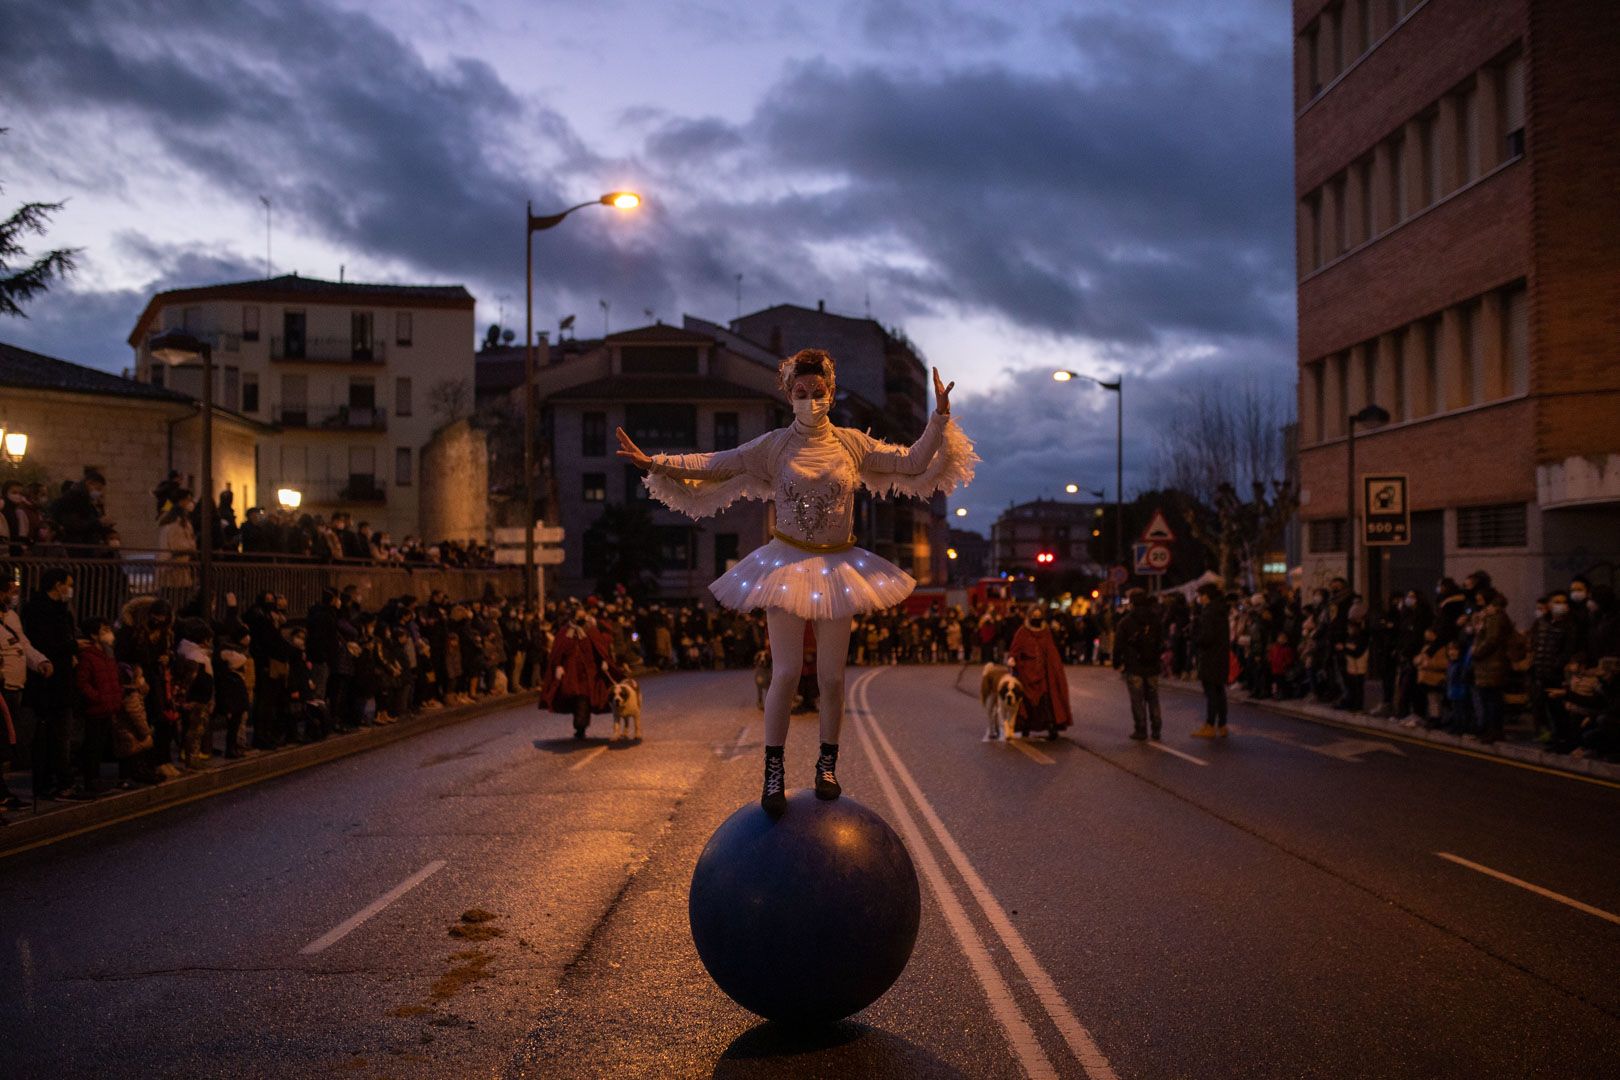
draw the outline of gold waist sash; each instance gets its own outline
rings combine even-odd
[[[807,542],[786,535],[779,530],[773,529],[773,536],[778,539],[792,546],[804,551],[820,554],[836,553],[849,550],[856,545],[853,537],[841,543],[825,544],[816,544]]]

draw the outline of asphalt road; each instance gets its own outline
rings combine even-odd
[[[565,738],[568,721],[523,708],[495,714],[0,863],[0,1076],[11,1077],[1252,1076],[1598,1077],[1620,1070],[1620,789],[1363,733],[1351,734],[1235,706],[1232,738],[1212,743],[1187,736],[1202,714],[1197,696],[1165,690],[1166,740],[1160,747],[1128,741],[1123,688],[1107,671],[1072,670],[1077,726],[1057,743],[982,744],[976,671],[943,667],[852,670],[841,777],[849,794],[882,813],[908,842],[923,880],[923,923],[911,964],[891,992],[850,1022],[810,1035],[762,1024],[726,999],[706,977],[686,933],[686,886],[702,843],[735,807],[758,796],[760,725],[748,672],[679,674],[646,681],[645,741],[623,747]],[[795,721],[788,756],[790,785],[807,784],[817,732],[808,716]]]

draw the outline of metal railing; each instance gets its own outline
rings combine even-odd
[[[458,600],[483,596],[490,589],[502,597],[522,596],[522,568],[460,569],[423,564],[381,565],[359,562],[318,563],[302,556],[215,553],[210,585],[215,617],[223,615],[227,594],[233,594],[244,609],[267,590],[287,597],[289,615],[300,618],[325,589],[357,585],[362,606],[373,611],[392,598],[409,594],[423,599],[435,588]],[[70,605],[77,619],[98,616],[116,620],[129,600],[149,596],[165,599],[178,612],[194,603],[201,571],[192,554],[123,549],[81,549],[64,556],[7,556],[0,544],[0,574],[14,573],[20,581],[24,600],[33,595],[45,571],[59,566],[74,575],[74,595]]]
[[[297,337],[273,336],[270,340],[270,360],[278,361],[360,364],[381,364],[386,362],[385,341],[375,339],[367,343],[356,342],[350,337]]]
[[[383,432],[387,430],[387,417],[385,408],[373,406],[338,405],[332,406],[306,406],[282,404],[273,411],[273,420],[284,428],[353,432]]]

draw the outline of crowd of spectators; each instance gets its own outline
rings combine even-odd
[[[239,521],[233,489],[227,484],[209,514],[173,470],[152,492],[159,558],[182,562],[195,558],[205,514],[211,520],[213,551],[222,558],[236,557],[323,565],[347,562],[397,566],[421,566],[482,569],[494,566],[494,549],[480,540],[426,542],[415,535],[397,539],[342,509],[325,516],[279,508],[250,507]],[[53,492],[45,483],[10,480],[0,487],[0,554],[49,558],[103,557],[124,547],[118,526],[105,512],[105,477],[94,468],[86,468],[80,480],[65,482]]]

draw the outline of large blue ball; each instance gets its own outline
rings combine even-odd
[[[755,802],[738,810],[714,832],[697,862],[690,891],[689,917],[696,950],[717,985],[741,1006],[766,1019],[795,1024],[831,1023],[869,1006],[893,984],[908,963],[920,923],[920,889],[914,865],[899,836],[881,817],[847,796],[826,802],[802,789],[789,795],[786,811],[774,820]]]

